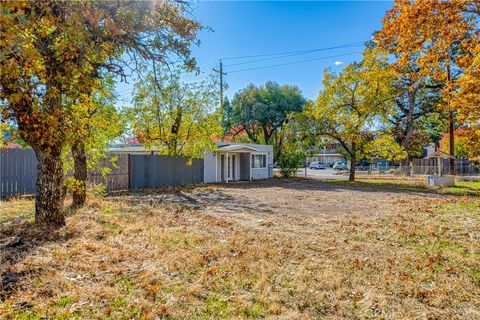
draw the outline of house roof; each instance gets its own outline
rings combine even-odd
[[[450,159],[454,159],[456,158],[440,150],[438,150],[425,157],[425,159],[437,158]]]
[[[244,150],[253,151],[259,151],[259,149],[247,144],[226,144],[228,145],[224,145],[218,146],[218,151],[240,151]]]
[[[329,153],[327,149],[327,153],[317,153],[312,156],[319,157],[345,157],[344,155],[336,152]]]

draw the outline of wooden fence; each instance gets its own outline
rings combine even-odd
[[[110,172],[104,175],[101,171],[88,172],[88,176],[87,181],[93,184],[102,184],[106,186],[107,191],[129,190],[129,155],[122,153],[116,154],[111,152],[108,157],[102,160],[99,165],[100,168],[107,168]]]

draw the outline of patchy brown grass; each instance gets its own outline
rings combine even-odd
[[[0,304],[0,314],[7,319],[73,318],[90,319],[154,319],[158,317],[178,319],[258,318],[301,319],[480,319],[480,198],[472,196],[450,196],[393,189],[386,191],[375,186],[361,185],[353,186],[292,179],[255,183],[180,189],[172,193],[131,193],[105,199],[91,199],[87,207],[70,216],[65,227],[58,231],[39,230],[31,224],[33,208],[31,200],[15,200],[1,203],[0,225],[3,244],[2,257],[3,300]]]

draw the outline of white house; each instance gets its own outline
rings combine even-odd
[[[225,182],[243,180],[266,179],[273,177],[273,147],[270,145],[217,142],[217,150],[206,154],[204,160],[204,180],[206,183],[219,182]]]
[[[317,161],[323,163],[327,165],[332,165],[336,163],[338,161],[345,161],[345,156],[335,150],[329,150],[323,149],[320,153],[314,154],[312,158],[311,157],[311,161]]]
[[[158,181],[167,180],[174,185],[186,182],[179,178],[179,181],[168,178],[172,175],[177,176],[187,176],[192,175],[196,177],[192,183],[197,183],[202,180],[198,178],[203,176],[203,182],[207,183],[224,182],[243,180],[267,179],[273,177],[273,148],[271,145],[216,142],[217,149],[212,152],[207,153],[201,161],[192,166],[186,165],[186,158],[182,157],[157,156],[158,163],[154,166],[153,162],[149,164],[149,169],[152,170],[151,174],[156,176]],[[124,153],[129,154],[129,163],[136,163],[138,156],[142,156],[146,157],[155,155],[155,150],[150,150],[145,148],[139,144],[134,145],[110,145],[110,152],[115,153]],[[139,161],[143,163],[141,159]]]

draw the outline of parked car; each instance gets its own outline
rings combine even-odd
[[[327,167],[324,164],[317,161],[314,161],[310,163],[309,168],[311,169],[315,169],[319,170],[324,169]]]
[[[370,163],[366,160],[362,160],[356,163],[356,169],[360,171],[365,171],[370,169]]]
[[[343,161],[338,161],[334,164],[333,169],[336,170],[347,170],[347,162]]]

